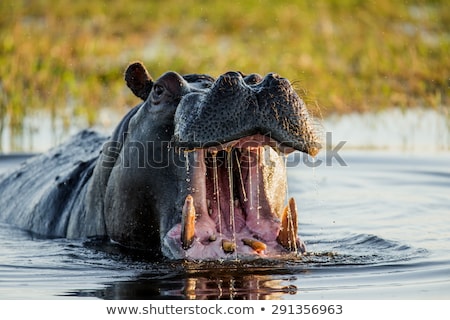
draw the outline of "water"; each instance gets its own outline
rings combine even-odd
[[[350,116],[326,121],[324,126],[333,133],[333,146],[344,140],[349,141],[336,153],[322,152],[311,167],[311,161],[296,154],[286,158],[289,196],[295,197],[298,207],[299,233],[307,246],[310,254],[299,259],[194,263],[164,261],[154,262],[151,257],[125,254],[113,245],[77,240],[37,238],[28,233],[6,225],[0,225],[0,299],[249,299],[450,299],[450,160],[448,119],[437,120],[427,114],[421,116],[432,128],[410,125],[411,117],[397,118],[395,110],[392,117],[387,117],[385,122],[371,128],[364,125],[365,117]],[[0,157],[0,172],[18,165],[21,157]],[[398,138],[402,130],[413,130],[414,134],[401,133],[403,138]],[[375,134],[379,137],[379,144],[374,146]]]
[[[90,298],[113,299],[163,299],[246,298],[261,299],[450,299],[450,203],[450,153],[437,153],[432,155],[398,154],[375,151],[349,151],[340,154],[348,166],[341,166],[335,161],[332,166],[319,166],[313,170],[304,165],[288,168],[289,192],[297,201],[299,216],[299,231],[311,254],[300,259],[219,263],[154,262],[148,257],[125,255],[113,246],[79,241],[35,238],[28,233],[5,225],[0,226],[0,299],[69,299]],[[17,164],[17,159],[9,162],[1,161],[1,169]]]

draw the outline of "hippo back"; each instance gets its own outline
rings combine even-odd
[[[93,131],[84,130],[74,136],[66,143],[52,149],[48,152],[29,159],[12,172],[7,172],[0,176],[0,222],[8,223],[37,234],[49,237],[66,237],[73,238],[84,236],[86,223],[85,217],[86,213],[84,202],[88,184],[103,144],[107,138]]]

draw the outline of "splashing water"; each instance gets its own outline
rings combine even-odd
[[[249,180],[248,178],[249,184],[249,188],[250,192],[249,196],[250,202],[250,208],[252,211],[254,207],[253,200],[253,188],[252,183],[253,185],[253,180],[251,166],[251,156],[249,148],[248,151],[248,158],[247,156],[248,162],[248,168]]]
[[[257,191],[257,211],[256,216],[257,220],[257,224],[259,224],[260,220],[260,209],[262,208],[260,202],[260,169],[259,171],[260,151],[262,149],[257,149],[256,156],[255,164],[256,168],[256,174],[257,188],[256,193]]]
[[[227,151],[228,172],[229,186],[229,198],[230,206],[229,204],[230,216],[230,226],[232,230],[232,237],[233,237],[232,241],[237,248],[235,221],[234,202],[233,177],[233,164],[232,153],[231,151]],[[237,254],[237,250],[234,250],[235,257],[236,261],[238,259]]]
[[[244,181],[242,173],[242,171],[239,159],[237,153],[235,153],[237,166],[238,168],[240,181],[241,183],[241,188],[243,195],[243,201],[246,202],[248,201],[247,194],[245,188]]]
[[[218,177],[217,158],[217,152],[212,152],[211,155],[212,155],[213,167],[213,175],[214,191],[214,195],[216,199],[217,207],[218,221],[219,233],[222,233],[222,217],[220,203],[220,194]]]
[[[187,151],[183,151],[185,159],[186,177],[187,175],[186,181],[189,182],[190,180],[190,171],[189,156],[189,152]]]

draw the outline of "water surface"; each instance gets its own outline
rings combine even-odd
[[[296,198],[299,209],[299,232],[310,252],[307,256],[283,260],[234,261],[218,263],[189,263],[178,261],[154,262],[151,257],[125,254],[113,245],[79,240],[43,239],[6,225],[0,225],[0,299],[76,299],[85,298],[118,299],[303,299],[450,299],[450,291],[450,152],[437,152],[427,155],[409,152],[397,153],[382,151],[346,151],[344,147],[339,153],[346,166],[333,161],[331,166],[326,166],[325,151],[317,161],[323,160],[323,164],[313,169],[301,162],[288,168],[289,194]],[[0,170],[4,171],[18,164],[21,159],[1,157]]]

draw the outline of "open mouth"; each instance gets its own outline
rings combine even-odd
[[[186,153],[188,193],[184,201],[181,223],[172,228],[164,239],[166,246],[176,258],[210,259],[243,256],[272,256],[294,252],[305,252],[305,246],[297,236],[297,210],[294,198],[287,199],[286,167],[284,154],[294,151],[266,136],[256,134],[220,145],[191,151]]]

